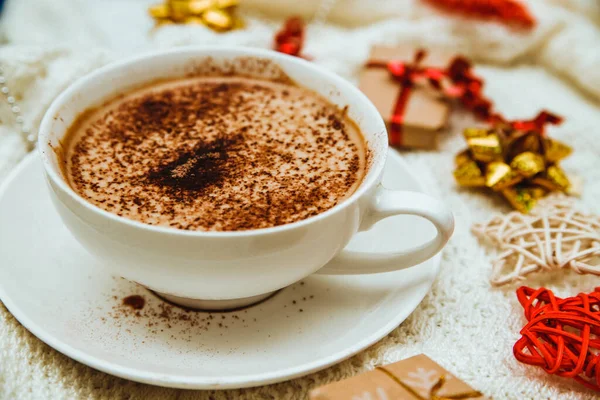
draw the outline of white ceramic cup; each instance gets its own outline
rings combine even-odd
[[[354,274],[377,273],[402,269],[419,264],[433,256],[443,248],[453,232],[454,222],[452,214],[442,202],[422,193],[385,190],[380,184],[388,149],[386,126],[372,103],[353,85],[336,75],[310,62],[271,51],[247,48],[198,47],[183,48],[137,57],[103,67],[77,81],[54,100],[41,123],[38,146],[53,201],[65,224],[80,243],[114,273],[151,289],[169,300],[185,306],[209,309],[223,309],[240,307],[262,300],[274,292],[317,272],[324,274]],[[341,107],[348,106],[348,114],[361,129],[372,157],[364,181],[352,196],[325,212],[298,222],[271,228],[228,232],[198,232],[148,225],[121,217],[103,210],[80,197],[68,184],[59,167],[56,150],[69,127],[80,113],[129,88],[159,79],[179,77],[189,72],[190,66],[209,57],[217,64],[233,63],[241,59],[267,60],[280,68],[296,83],[319,93]],[[351,253],[343,249],[357,231],[368,229],[377,220],[400,214],[418,215],[431,221],[437,230],[437,236],[432,240],[408,251],[383,254]],[[256,70],[243,72],[259,76],[265,72]]]

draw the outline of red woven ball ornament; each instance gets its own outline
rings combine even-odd
[[[513,352],[517,360],[523,363],[541,367],[550,374],[571,378],[591,389],[600,391],[600,286],[594,292],[587,294],[581,293],[576,296],[562,299],[555,296],[552,291],[545,288],[535,289],[523,286],[517,290],[517,297],[524,309],[525,316],[529,322],[520,332],[522,336],[514,345]]]

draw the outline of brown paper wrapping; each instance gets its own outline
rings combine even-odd
[[[443,384],[437,393],[435,399],[457,398],[482,400],[487,398],[478,393],[468,385],[455,377],[435,362],[425,355],[421,354],[396,363],[384,366],[385,371],[378,369],[362,374],[352,378],[320,387],[310,391],[310,400],[354,400],[358,399],[381,400],[416,400],[431,399],[431,389],[442,380]],[[393,378],[393,376],[411,389],[406,389]],[[468,394],[468,397],[458,396]]]
[[[412,92],[405,111],[402,133],[402,142],[399,146],[430,149],[435,147],[437,142],[437,133],[445,127],[449,115],[450,105],[431,89],[416,87]],[[386,68],[377,68],[365,66],[360,75],[359,88],[373,103],[389,126],[389,121],[394,109],[401,86],[391,75]],[[416,49],[408,48],[395,48],[376,46],[371,51],[369,61],[388,62],[392,60],[411,61],[414,56]],[[423,61],[423,65],[434,67],[446,67],[453,56],[435,52],[427,55]]]

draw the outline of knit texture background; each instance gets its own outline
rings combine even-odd
[[[514,293],[515,287],[491,288],[488,282],[493,254],[480,245],[470,232],[471,224],[489,217],[492,213],[509,211],[502,201],[455,186],[451,173],[454,155],[465,146],[460,131],[475,122],[469,114],[456,110],[437,150],[400,152],[433,194],[445,199],[456,215],[457,231],[444,251],[441,272],[426,298],[413,314],[390,335],[357,356],[315,374],[279,384],[245,390],[223,391],[182,391],[134,383],[93,370],[58,353],[26,331],[0,303],[0,399],[305,399],[309,389],[423,352],[483,393],[498,399],[595,399],[597,395],[567,380],[548,376],[543,371],[516,363],[511,349],[525,320]],[[465,20],[437,12],[417,0],[385,1],[337,0],[326,23],[309,26],[305,51],[315,62],[355,82],[372,44],[406,44],[461,52],[477,62],[477,71],[486,78],[485,93],[495,101],[498,109],[510,118],[528,118],[545,108],[567,118],[561,126],[550,129],[550,135],[574,146],[574,154],[562,164],[568,172],[584,178],[584,192],[577,205],[600,214],[600,3],[594,0],[526,1],[539,22],[534,30],[519,32],[496,23]],[[220,35],[198,26],[169,26],[150,33],[152,24],[145,11],[150,2],[142,0],[8,0],[2,19],[0,57],[8,84],[20,104],[27,125],[35,131],[47,107],[57,94],[77,78],[108,62],[140,52],[183,45],[219,44],[270,47],[273,34],[286,17],[296,13],[310,19],[319,6],[319,0],[293,1],[242,0],[242,14],[247,23],[246,29]],[[0,101],[0,183],[27,152],[7,103]],[[543,285],[562,295],[573,295],[600,286],[600,279],[566,272],[546,276],[532,275],[527,284],[536,287]]]

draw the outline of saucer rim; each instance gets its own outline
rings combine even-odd
[[[272,372],[226,377],[209,377],[182,375],[169,375],[151,372],[129,367],[125,367],[113,362],[107,361],[75,348],[51,334],[33,321],[5,292],[4,285],[0,281],[0,300],[17,321],[23,325],[27,330],[40,340],[62,354],[74,360],[104,373],[142,383],[171,388],[215,390],[247,388],[272,384],[289,380],[304,376],[329,367],[345,360],[355,355],[378,342],[395,329],[411,315],[431,289],[432,285],[439,273],[441,261],[441,252],[425,262],[431,264],[427,269],[428,283],[422,290],[416,293],[412,298],[417,299],[413,307],[406,308],[407,311],[398,314],[385,325],[353,345],[341,351],[313,361],[296,366]],[[40,156],[35,152],[31,152],[12,170],[0,186],[0,200],[23,171]],[[387,163],[392,160],[403,165],[405,173],[414,176],[407,164],[395,150],[389,150]],[[423,185],[415,179],[418,189],[423,191]]]

